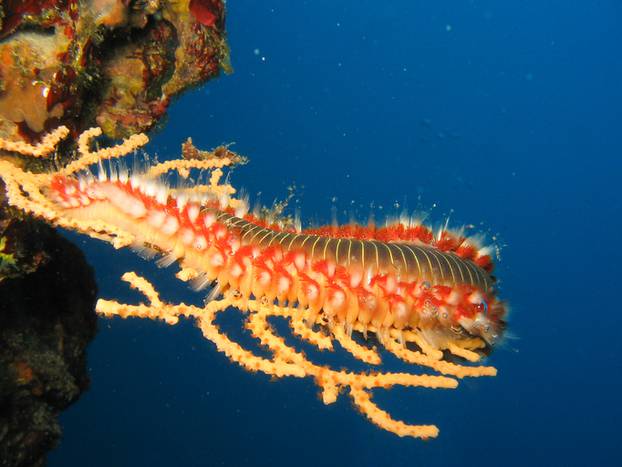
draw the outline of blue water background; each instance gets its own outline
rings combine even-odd
[[[184,95],[171,108],[167,125],[153,137],[148,150],[162,159],[178,155],[180,143],[189,135],[200,148],[235,141],[234,149],[250,157],[251,163],[233,173],[232,182],[268,204],[287,195],[287,187],[295,182],[303,220],[329,224],[334,205],[343,223],[352,213],[364,222],[372,212],[379,220],[404,208],[429,211],[431,223],[472,224],[503,246],[497,270],[501,293],[512,304],[509,328],[512,335],[486,361],[500,369],[497,378],[465,379],[455,391],[402,388],[376,391],[378,402],[400,419],[439,425],[441,437],[427,442],[401,438],[375,427],[356,411],[345,394],[333,405],[323,406],[312,380],[285,379],[276,382],[263,375],[247,373],[218,353],[190,321],[173,327],[144,320],[99,320],[99,333],[89,349],[90,390],[62,416],[64,440],[50,458],[50,466],[212,466],[423,465],[427,466],[622,465],[620,446],[622,359],[620,307],[622,131],[622,4],[617,1],[331,1],[281,1],[229,1],[227,25],[234,72]],[[174,268],[164,270],[100,242],[70,235],[84,250],[95,269],[102,297],[138,301],[118,279],[125,270],[134,269],[154,280],[167,300],[201,303],[201,297],[173,278]],[[356,365],[349,357],[339,354],[333,361]]]

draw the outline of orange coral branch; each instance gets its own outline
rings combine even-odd
[[[131,272],[123,275],[123,279],[146,296],[148,304],[130,305],[100,299],[97,304],[97,312],[105,317],[118,316],[124,318],[132,317],[160,319],[169,324],[177,324],[179,317],[194,318],[206,339],[212,341],[219,351],[248,370],[259,371],[277,377],[291,376],[298,377],[313,377],[322,390],[323,399],[326,404],[335,402],[341,389],[349,388],[354,402],[371,421],[382,428],[402,436],[426,438],[438,436],[438,429],[430,425],[410,425],[392,418],[375,404],[367,391],[376,388],[389,388],[395,385],[432,388],[456,388],[458,384],[455,379],[442,376],[391,372],[387,373],[353,372],[345,370],[336,370],[313,363],[305,355],[286,344],[284,340],[274,333],[268,321],[269,316],[291,315],[289,311],[254,300],[247,301],[246,305],[250,311],[247,315],[247,326],[253,336],[272,352],[272,359],[259,357],[229,339],[215,324],[217,314],[230,307],[239,308],[239,300],[228,293],[221,299],[210,302],[204,308],[183,304],[169,304],[161,301],[153,286],[143,278]],[[454,371],[459,377],[491,375],[489,367],[462,367]],[[438,365],[430,359],[429,365]]]
[[[154,249],[166,255],[159,261],[164,265],[179,262],[178,278],[200,288],[215,280],[221,285],[204,307],[166,303],[149,281],[130,271],[121,278],[145,296],[146,302],[134,305],[100,299],[96,307],[99,315],[159,319],[173,326],[182,317],[195,319],[204,336],[232,361],[247,369],[279,377],[312,377],[320,389],[325,404],[333,403],[345,389],[355,404],[371,422],[400,436],[427,438],[438,436],[438,429],[431,425],[413,425],[394,419],[371,399],[373,389],[400,386],[455,389],[460,378],[496,375],[496,368],[476,364],[480,358],[478,350],[494,341],[503,329],[505,308],[491,292],[493,280],[478,263],[473,251],[461,258],[458,251],[445,252],[420,244],[406,244],[402,249],[391,243],[351,241],[341,235],[329,249],[332,238],[271,229],[268,221],[245,215],[246,203],[233,197],[237,190],[222,180],[223,168],[239,163],[239,158],[201,152],[201,157],[159,163],[140,174],[129,173],[120,166],[111,166],[110,175],[103,168],[96,182],[88,167],[104,160],[122,158],[148,142],[146,135],[135,135],[110,148],[91,150],[91,140],[102,133],[95,127],[79,136],[77,160],[53,174],[31,174],[0,158],[0,177],[4,181],[8,203],[57,226],[77,231],[111,243],[117,248],[131,245],[140,249]],[[381,348],[408,364],[430,369],[434,374],[338,370],[315,363],[276,333],[269,321],[275,317],[288,320],[294,334],[323,350],[334,350],[334,343],[372,368],[382,363]],[[259,357],[225,335],[215,323],[218,314],[231,307],[245,314],[246,329],[270,352],[270,357]],[[68,131],[61,127],[34,146],[0,140],[0,150],[38,157],[50,153]],[[157,183],[158,177],[171,171],[186,179],[192,170],[209,170],[209,182],[174,190]],[[373,274],[354,264],[350,271],[350,250],[357,246],[364,261],[366,248],[374,252]],[[381,345],[376,348],[358,340],[372,334]],[[322,245],[323,257],[315,258],[316,244]],[[461,363],[445,360],[445,353],[455,356]],[[342,242],[341,257],[347,251],[346,262],[337,260]],[[240,235],[235,226],[244,226],[246,232]],[[312,245],[307,251],[301,248],[307,240]],[[405,269],[394,274],[395,264]],[[327,252],[335,254],[334,261],[327,257]],[[299,239],[300,249],[291,247]]]

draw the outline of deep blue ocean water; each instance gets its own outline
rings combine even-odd
[[[232,182],[268,204],[287,195],[287,187],[295,183],[303,220],[329,224],[334,205],[344,223],[352,212],[364,222],[372,212],[378,220],[403,208],[429,211],[432,223],[473,224],[503,245],[497,271],[501,295],[511,303],[510,337],[486,361],[499,369],[498,377],[462,380],[458,390],[396,389],[376,392],[380,405],[406,421],[439,425],[441,437],[427,442],[400,438],[371,425],[343,395],[335,405],[323,406],[312,380],[278,380],[247,373],[218,353],[190,321],[172,327],[144,320],[100,320],[98,335],[88,350],[92,387],[62,417],[65,438],[50,458],[50,466],[212,466],[422,465],[429,466],[620,465],[622,354],[620,309],[622,130],[622,4],[617,1],[412,1],[280,1],[229,1],[227,27],[235,72],[184,95],[172,106],[167,126],[153,137],[148,150],[162,158],[178,155],[180,143],[188,136],[205,149],[229,142],[252,162],[233,173]],[[102,243],[70,234],[86,253],[96,271],[101,297],[137,300],[118,279],[124,271],[133,269],[153,279],[167,300],[201,302],[202,296],[189,290],[167,271]]]

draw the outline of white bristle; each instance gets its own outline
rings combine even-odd
[[[145,183],[145,192],[144,190],[145,195],[151,198],[154,198],[157,190],[157,187],[156,182],[152,181],[154,180],[150,180]]]
[[[479,249],[483,247],[484,242],[485,238],[483,234],[477,234],[471,236],[467,238],[465,243],[467,243],[474,247],[475,249]]]
[[[186,194],[179,194],[176,199],[177,207],[179,211],[182,211],[186,205],[188,200],[188,198]]]
[[[197,291],[204,289],[212,283],[212,280],[205,274],[201,274],[191,280],[190,284],[193,289]]]
[[[410,227],[416,227],[422,225],[427,217],[427,213],[420,212],[416,212],[411,216],[410,221]]]
[[[129,246],[134,251],[141,257],[146,260],[152,259],[157,255],[157,251],[141,243],[136,242]]]
[[[214,212],[213,211],[209,211],[205,213],[204,220],[204,224],[206,228],[210,228],[214,223],[216,220],[216,216]]]
[[[157,266],[163,268],[169,267],[171,265],[176,262],[178,258],[177,257],[173,252],[170,252],[165,255],[156,261]]]
[[[399,219],[399,223],[405,227],[409,227],[410,223],[410,217],[406,211],[404,211],[400,214]]]
[[[86,169],[86,170],[82,172],[82,175],[85,180],[87,184],[93,183],[94,182],[96,177],[94,175],[89,169]]]
[[[163,205],[167,203],[168,195],[167,189],[165,185],[161,184],[158,184],[155,196],[157,202]]]
[[[206,304],[214,300],[220,295],[221,291],[221,289],[220,284],[216,283],[205,298],[205,302]]]
[[[141,185],[141,181],[140,177],[136,175],[132,175],[130,178],[130,185],[133,190],[137,190]]]
[[[190,204],[187,209],[187,213],[189,220],[193,223],[195,223],[200,211],[199,206],[196,204]]]
[[[118,163],[118,178],[120,182],[124,184],[128,182],[129,176],[128,170],[126,165],[124,161],[120,160]]]
[[[116,182],[118,179],[118,174],[116,166],[116,163],[115,165],[112,161],[107,165],[109,166],[110,180],[112,182]]]
[[[293,222],[294,223],[294,227],[297,233],[300,233],[302,230],[301,214],[299,209],[296,209]]]
[[[487,246],[480,248],[478,251],[478,255],[480,256],[484,256],[491,255],[493,250],[491,246]]]
[[[107,176],[101,160],[99,160],[98,163],[98,173],[97,177],[99,182],[104,182],[107,180]]]
[[[249,210],[249,206],[247,200],[243,200],[236,208],[234,214],[237,217],[243,217],[247,214]]]

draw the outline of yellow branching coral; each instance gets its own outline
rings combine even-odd
[[[481,350],[493,345],[504,330],[505,305],[496,298],[488,252],[473,241],[446,230],[431,238],[424,226],[406,222],[375,233],[356,226],[333,232],[333,236],[301,231],[286,223],[249,214],[246,201],[235,198],[236,190],[223,180],[223,170],[241,161],[229,150],[160,163],[140,172],[129,171],[120,159],[148,142],[145,135],[134,135],[116,146],[93,151],[90,140],[101,133],[93,128],[78,137],[78,158],[63,169],[47,174],[29,174],[6,160],[0,160],[0,173],[9,203],[50,223],[108,241],[118,248],[126,246],[162,254],[159,263],[164,266],[177,262],[181,269],[176,277],[200,289],[212,284],[213,289],[204,307],[165,302],[148,280],[130,271],[121,278],[145,296],[145,303],[127,304],[101,299],[96,304],[99,315],[159,319],[173,326],[180,317],[194,319],[205,337],[230,359],[246,369],[280,377],[314,378],[325,404],[333,403],[346,391],[360,411],[376,425],[397,435],[426,438],[439,435],[434,425],[411,425],[395,419],[373,402],[373,389],[400,386],[455,389],[460,378],[496,375],[496,368],[478,365]],[[279,335],[270,322],[275,316],[288,321],[293,335],[323,350],[332,351],[336,346],[372,367],[366,372],[335,369],[314,362]],[[259,356],[229,338],[216,324],[217,315],[230,307],[244,314],[246,329],[271,353],[269,357]],[[60,129],[37,146],[23,146],[0,140],[0,150],[38,157],[50,152],[67,131]],[[407,364],[417,366],[417,372],[388,372],[374,369],[382,364],[382,352],[390,353]],[[172,172],[185,181],[181,187],[171,188],[159,179]],[[189,179],[193,171],[210,171],[204,184]],[[88,169],[96,163],[100,166],[97,176]],[[420,374],[420,367],[428,368],[431,374]],[[382,345],[372,346],[367,336]]]

